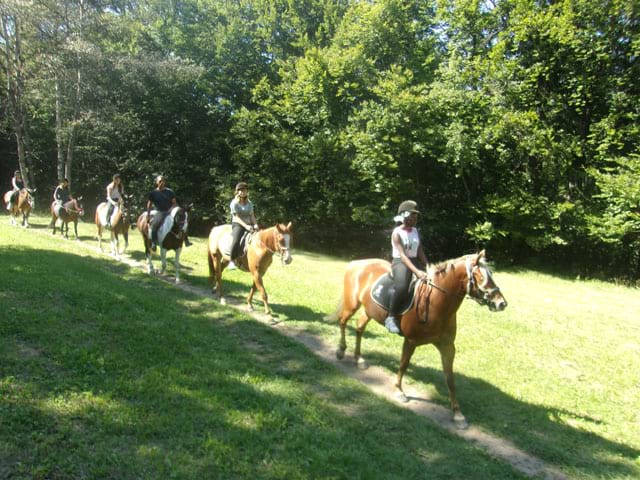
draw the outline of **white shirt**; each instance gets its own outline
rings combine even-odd
[[[393,230],[392,237],[397,233],[406,255],[410,258],[416,258],[418,255],[418,249],[420,245],[420,239],[418,231],[414,226],[407,230],[403,225],[397,227]],[[392,240],[392,258],[400,258],[400,253],[396,248]]]

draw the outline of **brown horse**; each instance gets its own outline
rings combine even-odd
[[[457,402],[453,370],[453,364],[455,353],[456,313],[466,295],[493,311],[501,311],[506,308],[507,302],[494,282],[489,267],[484,262],[484,250],[477,254],[468,255],[442,263],[430,269],[430,280],[417,282],[414,291],[414,302],[400,318],[401,331],[404,338],[399,370],[395,384],[395,395],[402,402],[408,401],[402,389],[402,380],[416,347],[425,344],[434,344],[440,353],[454,420],[458,428],[466,428],[466,421]],[[336,354],[338,359],[343,359],[346,348],[345,331],[348,321],[361,305],[365,307],[357,323],[356,334],[355,358],[359,368],[367,368],[366,362],[361,355],[361,340],[367,324],[372,318],[382,325],[388,311],[373,300],[372,288],[381,277],[391,271],[390,263],[375,259],[349,262],[345,273],[343,296],[337,312],[339,316],[341,336]]]
[[[84,216],[84,210],[82,204],[81,205],[82,196],[70,200],[60,207],[54,200],[51,205],[51,213],[52,217],[50,225],[53,229],[52,235],[55,235],[56,231],[56,223],[59,218],[61,221],[60,231],[68,240],[68,235],[69,223],[73,222],[76,239],[79,241],[77,227],[79,217]]]
[[[248,310],[253,311],[252,299],[256,289],[260,292],[266,314],[272,318],[267,295],[262,279],[272,262],[274,253],[279,253],[283,264],[290,264],[292,260],[291,251],[292,234],[291,229],[292,225],[290,221],[287,225],[281,224],[255,232],[249,241],[246,254],[237,260],[237,264],[242,270],[250,272],[253,278],[253,282],[247,300]],[[227,303],[223,295],[221,277],[224,269],[230,262],[231,225],[222,225],[213,228],[210,232],[208,246],[209,280],[213,290],[222,304]]]
[[[167,250],[175,250],[175,283],[180,283],[180,265],[179,260],[184,240],[187,235],[188,223],[188,213],[190,207],[185,208],[178,206],[174,206],[170,210],[158,230],[158,238],[161,256],[161,274],[165,274],[167,262],[166,257]],[[151,235],[148,216],[144,211],[138,218],[136,224],[143,238],[149,274],[155,274],[152,262]]]
[[[130,226],[129,213],[126,201],[121,199],[116,208],[115,206],[111,216],[110,227],[106,226],[107,222],[108,202],[102,202],[96,207],[95,222],[97,229],[97,235],[99,244],[99,248],[102,252],[102,232],[107,229],[110,231],[110,239],[111,253],[116,259],[120,259],[120,254],[125,252],[128,246],[128,233]],[[121,234],[124,238],[125,244],[122,252],[119,249],[119,237]]]
[[[28,220],[30,213],[34,206],[34,200],[32,194],[33,191],[25,188],[18,190],[16,197],[12,203],[11,208],[9,211],[12,225],[17,225],[17,219],[19,215],[22,215],[21,225],[27,229],[29,226]],[[17,192],[14,191],[8,191],[4,196],[5,206],[8,206],[12,196]]]

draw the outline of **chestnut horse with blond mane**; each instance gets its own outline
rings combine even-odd
[[[34,205],[34,201],[32,195],[33,191],[26,188],[23,188],[18,191],[15,199],[12,203],[11,208],[9,211],[12,225],[17,225],[17,220],[19,215],[22,215],[21,225],[26,228],[30,226],[28,222],[30,213]],[[16,192],[14,191],[10,191],[5,193],[4,197],[5,205],[8,205],[11,198]]]
[[[291,251],[292,234],[291,229],[292,225],[290,221],[287,225],[279,224],[253,233],[248,243],[246,255],[239,257],[236,262],[239,268],[252,274],[253,282],[247,300],[248,310],[253,311],[252,300],[256,288],[260,293],[264,306],[265,314],[272,318],[271,311],[268,302],[268,295],[264,286],[262,278],[271,264],[274,253],[279,253],[283,264],[290,264],[292,260]],[[209,236],[208,247],[209,279],[212,289],[222,304],[226,303],[223,293],[221,279],[223,270],[230,263],[231,225],[223,225],[212,228]]]
[[[399,369],[395,384],[396,399],[405,402],[409,401],[402,390],[402,381],[416,347],[425,344],[433,344],[439,350],[455,424],[459,429],[468,426],[457,400],[453,369],[455,353],[456,313],[464,298],[468,296],[493,311],[503,311],[508,304],[494,281],[490,270],[484,259],[484,251],[444,262],[430,269],[429,281],[417,281],[414,288],[414,301],[400,317],[401,334],[404,338]],[[347,322],[360,307],[364,307],[356,328],[356,342],[354,356],[359,368],[367,368],[367,363],[361,355],[361,341],[368,322],[372,319],[383,325],[388,311],[373,299],[372,290],[375,284],[375,290],[382,289],[380,279],[392,270],[389,262],[376,259],[350,261],[344,276],[343,296],[335,316],[339,318],[341,335],[336,355],[338,359],[344,358],[346,348],[345,331]]]

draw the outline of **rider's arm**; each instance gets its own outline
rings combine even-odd
[[[112,184],[109,184],[107,187],[107,201],[111,204],[115,206],[116,206],[116,203],[112,197],[113,188],[114,188]]]
[[[425,253],[424,252],[422,245],[420,244],[418,248],[418,257],[421,262],[426,266],[428,265],[428,261]]]
[[[19,188],[16,183],[16,178],[14,177],[12,177],[12,185],[14,190],[19,190]]]
[[[246,230],[250,230],[252,228],[248,224],[241,219],[238,215],[234,213],[232,220],[233,223],[237,223],[243,226]]]
[[[392,241],[393,245],[400,254],[400,258],[403,264],[419,278],[422,279],[426,278],[426,272],[419,270],[411,261],[407,256],[403,245],[399,236],[397,232],[392,233]]]

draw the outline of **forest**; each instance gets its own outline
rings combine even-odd
[[[68,177],[73,193],[83,196],[88,212],[104,197],[104,188],[118,171],[139,212],[157,174],[164,174],[181,202],[194,204],[193,233],[206,235],[211,226],[228,221],[228,207],[236,182],[248,181],[260,225],[292,220],[304,248],[358,255],[385,256],[398,202],[416,199],[422,213],[419,224],[430,260],[437,261],[482,248],[503,265],[533,265],[563,273],[639,284],[640,272],[640,2],[636,0],[4,0],[0,5],[0,187],[8,191],[13,170],[19,169],[36,195],[37,208],[47,209],[57,178]]]

